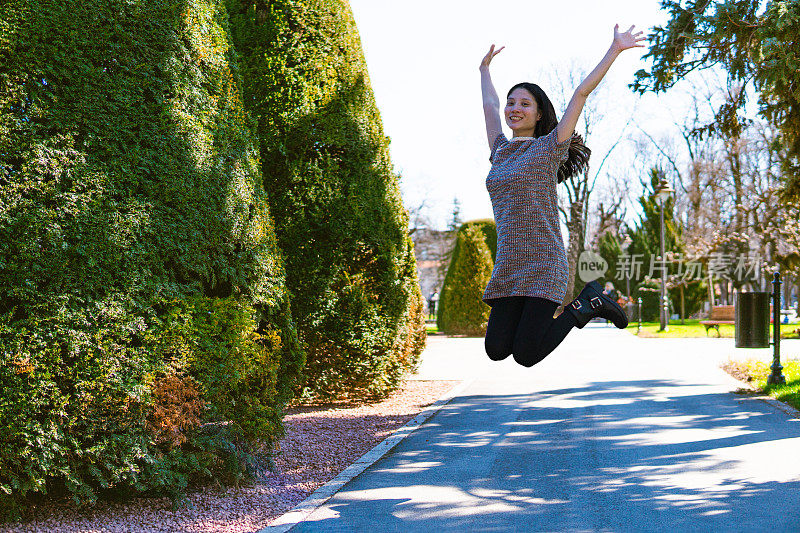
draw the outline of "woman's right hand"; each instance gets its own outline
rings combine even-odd
[[[481,62],[480,69],[484,69],[484,68],[488,69],[493,57],[499,53],[504,49],[504,46],[500,48],[496,51],[494,49],[496,45],[492,44],[488,52],[485,56]]]

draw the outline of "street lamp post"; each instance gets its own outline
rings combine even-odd
[[[660,207],[661,255],[661,261],[665,262],[665,243],[664,220],[664,205],[674,191],[669,184],[667,180],[662,178],[654,191],[654,198]],[[661,295],[660,331],[668,331],[668,326],[667,322],[668,316],[668,309],[666,287],[666,267],[662,268]]]
[[[772,296],[773,302],[773,362],[771,367],[772,373],[768,378],[767,383],[771,385],[782,384],[786,383],[785,377],[782,373],[783,366],[780,363],[780,320],[781,298],[780,290],[781,280],[780,273],[776,270],[773,275],[773,292]]]
[[[623,252],[627,253],[627,249],[629,248],[632,243],[632,240],[628,234],[625,238],[621,244],[621,248]],[[626,298],[630,298],[630,278],[627,274],[627,271],[625,276],[626,282]]]

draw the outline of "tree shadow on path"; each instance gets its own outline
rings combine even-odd
[[[487,395],[477,394],[456,398],[366,472],[349,483],[320,510],[292,531],[428,531],[432,530],[497,531],[800,531],[800,424],[760,400],[720,392],[718,387],[668,380],[598,381],[579,387],[534,392],[530,394]]]

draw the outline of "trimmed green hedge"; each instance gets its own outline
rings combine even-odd
[[[189,482],[212,477],[234,480],[261,467],[252,451],[280,436],[282,407],[290,400],[303,360],[289,308],[284,271],[263,186],[253,126],[244,112],[225,8],[216,1],[161,2],[20,0],[0,6],[0,243],[0,474],[0,514],[11,515],[25,494],[68,491],[79,502],[92,502],[102,490],[180,494]]]
[[[443,283],[442,293],[437,310],[437,328],[441,331],[445,331],[447,318],[449,314],[447,311],[447,303],[443,296],[446,287],[451,285],[453,282],[452,276],[455,271],[454,267],[456,259],[461,253],[458,236],[462,232],[473,226],[479,228],[483,235],[485,243],[488,247],[491,255],[491,264],[493,265],[496,257],[497,243],[497,233],[495,221],[492,219],[478,219],[464,222],[459,229],[455,240],[455,244],[450,257],[450,262]],[[488,283],[487,279],[481,294]],[[491,276],[491,269],[490,273],[489,280]]]
[[[496,248],[496,232],[493,221],[473,221],[464,224],[459,230],[454,251],[443,286],[437,322],[440,331],[449,334],[484,335],[491,308],[482,301],[483,293],[491,277],[494,264],[493,258],[487,242],[487,235],[494,235]]]
[[[380,114],[375,104],[355,23],[346,0],[278,0],[267,3],[228,0],[233,39],[242,64],[244,101],[258,125],[263,173],[281,249],[285,252],[288,285],[293,294],[292,309],[307,356],[304,398],[332,399],[353,396],[383,396],[397,386],[403,373],[414,367],[424,346],[425,331],[412,242],[407,232],[408,222],[389,155],[389,141],[383,134]]]

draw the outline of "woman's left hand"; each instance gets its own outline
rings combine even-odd
[[[617,23],[614,28],[614,37],[612,45],[614,47],[620,52],[627,49],[635,47],[644,47],[644,45],[639,42],[647,39],[641,31],[633,33],[634,28],[633,24],[625,33],[619,33],[619,26]]]

